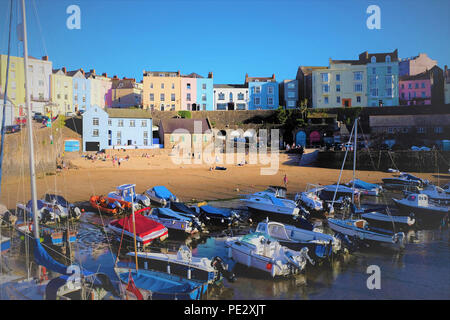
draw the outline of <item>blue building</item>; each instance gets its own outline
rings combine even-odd
[[[249,95],[248,110],[264,110],[277,109],[279,105],[279,96],[278,85],[275,79],[275,75],[273,73],[272,77],[248,77],[248,74],[246,74],[245,81],[245,85],[248,85],[249,91]]]
[[[108,108],[105,110],[97,106],[91,106],[83,115],[83,151],[97,151],[105,149],[149,149],[160,147],[153,144],[153,124],[150,111],[138,109],[128,109]]]
[[[205,111],[210,111],[214,110],[213,87],[213,73],[209,71],[208,78],[198,77],[197,80],[197,95],[196,93],[197,100],[196,102],[199,110]]]
[[[299,95],[298,80],[285,80],[279,83],[280,103],[280,104],[287,109],[295,109],[299,107]]]
[[[73,71],[67,72],[67,75],[72,77],[73,89],[73,109],[75,112],[80,111],[85,111],[89,109],[91,103],[90,99],[91,95],[91,91],[90,79],[86,79],[84,70],[80,68],[80,69]]]

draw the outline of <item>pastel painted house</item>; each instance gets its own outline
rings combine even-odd
[[[103,108],[112,106],[112,79],[107,77],[106,73],[96,75],[95,69],[91,69],[88,73],[85,74],[86,78],[89,79],[91,87],[91,97],[90,99],[91,105],[95,105],[99,106]]]
[[[248,85],[249,91],[249,97],[248,110],[264,110],[277,109],[279,105],[279,100],[278,85],[275,78],[274,74],[270,77],[250,77],[246,73],[244,85]]]
[[[400,101],[400,105],[431,105],[431,81],[429,71],[428,71],[411,76],[407,75],[400,77],[399,86]]]
[[[97,151],[105,149],[147,149],[158,148],[159,145],[153,145],[153,123],[151,113],[145,110],[135,109],[123,109],[107,108],[104,110],[98,106],[93,106],[84,113],[82,118],[83,126],[83,151]]]
[[[91,104],[90,102],[91,98],[91,91],[90,80],[86,79],[84,70],[80,68],[76,70],[67,72],[68,76],[72,77],[73,87],[73,111],[75,112],[88,110]]]
[[[73,84],[72,77],[68,76],[67,72],[65,67],[59,69],[54,69],[51,78],[51,98],[53,103],[57,108],[57,113],[67,115],[74,112],[73,105]]]
[[[300,102],[299,101],[299,85],[298,87],[299,81],[297,80],[285,80],[281,82],[280,82],[279,86],[280,100],[280,104],[286,108],[287,109],[294,109],[298,107],[299,107]]]
[[[214,84],[214,91],[213,89],[214,97],[214,110],[248,110],[249,94],[249,90],[248,85],[238,84]]]

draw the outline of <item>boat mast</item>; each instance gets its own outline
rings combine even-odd
[[[355,184],[355,178],[356,164],[357,146],[357,124],[358,118],[356,118],[355,121],[354,126],[355,130],[354,141],[354,150],[353,169],[353,176],[352,193],[352,203],[354,203]]]
[[[35,170],[34,149],[33,138],[31,109],[29,91],[28,77],[27,73],[28,69],[28,57],[27,38],[26,19],[25,4],[25,0],[22,0],[22,12],[23,40],[24,64],[25,86],[25,98],[27,113],[27,125],[29,141],[29,153],[30,151],[29,159],[31,191],[32,208],[34,227],[34,235],[35,239],[39,239],[39,229],[37,213],[37,205],[36,182]]]
[[[134,199],[134,190],[131,191],[131,195],[132,219],[133,226],[134,240],[135,258],[136,271],[138,271],[138,260],[137,253],[136,234],[135,218]]]

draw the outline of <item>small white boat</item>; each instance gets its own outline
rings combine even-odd
[[[246,195],[247,197],[254,196],[262,196],[265,194],[269,194],[278,198],[280,198],[285,199],[287,190],[285,187],[279,186],[269,186],[266,190],[258,192],[252,194]]]
[[[308,184],[305,192],[297,193],[295,197],[295,201],[299,202],[302,206],[306,207],[308,210],[313,211],[320,212],[324,211],[325,207],[325,206],[324,202],[320,199],[319,194],[318,194],[321,189],[320,186],[309,184]]]
[[[268,235],[260,233],[253,233],[240,237],[227,238],[225,244],[228,248],[228,256],[238,263],[248,267],[257,269],[268,274],[273,278],[277,276],[286,276],[299,273],[305,268],[307,261],[314,265],[314,263],[308,255],[308,248],[302,248],[300,252],[289,249],[281,245],[276,239],[271,239]]]
[[[338,253],[341,248],[341,244],[340,240],[330,235],[319,232],[306,230],[277,222],[265,220],[265,222],[261,222],[257,225],[256,232],[266,233],[271,237],[275,239],[282,245],[294,250],[298,250],[306,246],[313,255],[318,258],[328,258],[333,253]]]
[[[202,227],[200,222],[196,216],[189,214],[178,212],[168,208],[153,208],[147,211],[142,212],[143,216],[153,220],[163,225],[170,230],[175,230],[184,232],[188,234],[192,234],[200,231]]]
[[[249,196],[248,198],[240,199],[248,208],[248,209],[257,213],[270,214],[275,214],[279,216],[293,216],[295,217],[299,215],[300,210],[294,201],[286,199],[281,199],[269,194],[265,194],[261,196]]]
[[[369,212],[360,214],[362,218],[368,221],[371,225],[381,227],[379,228],[391,229],[395,226],[396,228],[405,229],[412,227],[415,223],[415,219],[410,216],[401,216],[385,214],[377,211]]]
[[[176,254],[147,252],[138,252],[137,255],[138,264],[146,270],[152,270],[164,272],[191,280],[211,283],[215,283],[223,278],[223,276],[233,278],[232,274],[228,272],[227,268],[219,257],[215,257],[211,259],[204,257],[193,257],[191,250],[185,245],[181,246]],[[126,255],[133,257],[133,262],[136,255],[134,252],[130,252]]]
[[[164,206],[165,206],[170,202],[177,202],[181,201],[164,186],[153,186],[155,187],[149,189],[145,191],[145,193],[151,200]]]
[[[427,195],[429,200],[435,202],[437,202],[438,205],[442,205],[446,206],[450,205],[450,193],[448,193],[443,189],[437,186],[430,184],[426,186],[421,190],[420,189],[418,193]]]
[[[399,215],[410,215],[411,212],[420,220],[423,222],[437,222],[442,220],[449,212],[449,207],[444,206],[440,206],[429,202],[427,194],[409,194],[406,198],[398,200],[399,199],[392,199],[395,203],[399,210]]]
[[[364,242],[370,242],[389,246],[393,248],[400,249],[404,248],[405,236],[403,232],[396,233],[391,235],[391,234],[377,232],[371,229],[367,221],[363,219],[349,219],[341,220],[328,218],[328,224],[331,229],[336,232],[357,240],[360,240]]]

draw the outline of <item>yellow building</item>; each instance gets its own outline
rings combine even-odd
[[[25,106],[25,92],[24,69],[24,62],[22,57],[18,57],[10,56],[10,60],[8,92],[7,91],[8,97],[13,103],[15,107],[14,113],[16,117],[22,115],[24,115],[23,110]],[[2,96],[4,91],[6,81],[7,59],[7,55],[0,55],[0,92]]]
[[[112,79],[112,108],[119,108],[138,107],[142,105],[142,83],[138,83],[134,78],[127,78],[119,79],[116,75]]]
[[[74,111],[73,106],[73,86],[72,77],[66,75],[66,68],[64,67],[60,69],[54,69],[51,78],[51,100],[53,103],[54,108],[51,109],[58,114],[68,115]]]
[[[180,71],[173,72],[143,71],[143,91],[142,95],[143,99],[143,107],[146,109],[166,111],[171,110],[181,110],[181,78]]]

